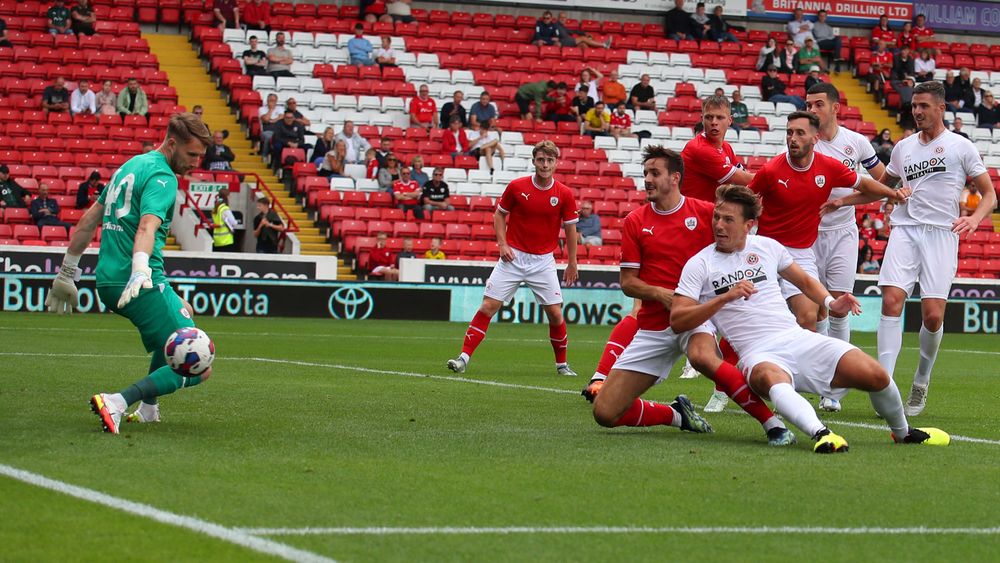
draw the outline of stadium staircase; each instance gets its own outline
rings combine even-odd
[[[902,137],[902,130],[894,118],[866,91],[865,86],[848,72],[840,73],[830,74],[831,83],[840,91],[845,98],[851,100],[851,104],[860,109],[863,119],[874,123],[878,131],[887,128],[891,131],[893,140]]]

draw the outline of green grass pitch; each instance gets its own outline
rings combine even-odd
[[[611,327],[570,327],[570,361],[580,378],[556,377],[545,326],[494,325],[463,379],[444,369],[445,360],[456,355],[466,326],[455,323],[328,321],[273,319],[200,319],[219,349],[211,381],[161,399],[163,423],[125,427],[120,437],[102,433],[86,402],[94,392],[119,390],[145,372],[148,361],[129,322],[111,315],[71,316],[0,313],[0,464],[247,533],[338,561],[995,561],[1000,550],[1000,369],[1000,340],[995,336],[945,335],[925,413],[912,421],[983,441],[955,441],[947,448],[893,446],[863,393],[851,392],[842,413],[822,417],[851,443],[848,455],[813,455],[805,437],[793,448],[769,448],[757,423],[736,412],[707,415],[717,433],[697,436],[668,428],[608,430],[597,426],[579,392],[595,365]],[[193,531],[123,512],[0,476],[0,561],[274,561],[271,556]],[[664,402],[683,392],[702,405],[713,390],[709,381],[670,379],[647,396]],[[916,335],[907,334],[896,380],[906,396],[917,358]],[[276,529],[332,528],[307,535],[276,534]],[[873,354],[874,334],[854,334],[857,343]],[[371,528],[427,528],[421,534]],[[445,533],[447,528],[469,528],[465,534]]]

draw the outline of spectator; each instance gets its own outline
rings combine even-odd
[[[194,105],[192,109],[192,113],[200,119],[202,119],[202,118],[204,111],[202,106],[200,105]],[[228,137],[228,132],[226,134]]]
[[[376,151],[374,148],[370,148],[365,151],[365,164],[366,170],[365,179],[378,179],[378,176],[380,169],[379,161],[376,157]]]
[[[441,108],[439,123],[446,124],[450,124],[452,116],[458,116],[463,127],[468,127],[468,122],[467,113],[462,103],[465,94],[460,90],[456,90],[453,95],[453,100],[445,103]]]
[[[598,246],[602,245],[600,217],[593,213],[593,203],[589,201],[583,201],[580,206],[579,213],[579,219],[577,226],[578,244],[582,244],[588,246]]]
[[[430,179],[428,175],[424,170],[424,161],[422,155],[414,155],[410,162],[411,172],[411,178],[418,183],[419,186],[423,187]]]
[[[917,82],[925,82],[933,79],[936,68],[936,61],[931,55],[931,50],[927,48],[921,49],[919,58],[915,60],[914,67],[914,75]]]
[[[823,82],[820,76],[820,67],[816,65],[812,65],[809,69],[809,72],[805,80],[805,91],[808,92],[811,87],[815,85]]]
[[[292,112],[295,118],[296,123],[301,124],[304,128],[308,128],[311,124],[311,121],[305,117],[303,113],[298,110],[297,102],[295,98],[290,98],[286,99],[285,109]]]
[[[375,61],[380,68],[391,67],[396,67],[396,54],[391,45],[391,37],[386,35],[381,37],[381,44],[379,48],[375,53]]]
[[[335,137],[333,127],[326,127],[322,136],[318,137],[314,146],[312,155],[309,159],[309,161],[314,163],[318,168],[327,154],[327,153],[333,150]]]
[[[226,132],[222,131],[217,131],[213,133],[213,145],[208,147],[202,161],[202,168],[212,171],[233,171],[231,164],[236,158],[234,153],[228,146],[224,144]]]
[[[869,215],[865,214],[862,219],[861,225],[859,231],[859,238],[866,241],[871,240],[875,240],[876,234],[876,230],[873,225],[873,221]]]
[[[793,13],[793,19],[786,24],[786,28],[796,47],[802,47],[805,43],[806,39],[815,39],[812,33],[814,26],[813,22],[804,19],[802,8],[796,8]]]
[[[435,237],[431,239],[430,245],[430,249],[425,252],[424,257],[425,259],[438,260],[444,260],[447,258],[445,253],[441,249],[442,242],[440,238]]]
[[[355,130],[353,121],[348,120],[344,122],[342,132],[336,135],[335,140],[344,140],[347,150],[347,162],[352,164],[365,163],[364,155],[371,147],[370,143]]]
[[[386,13],[383,17],[383,22],[387,18],[393,22],[411,23],[415,21],[412,15],[411,4],[412,0],[386,0]]]
[[[409,106],[410,122],[412,127],[420,127],[428,130],[438,127],[438,115],[436,102],[429,95],[429,86],[423,83],[418,90],[418,96],[412,99]]]
[[[380,144],[379,149],[375,152],[379,167],[383,168],[386,167],[389,155],[392,154],[392,140],[386,137],[380,138]]]
[[[1000,106],[995,102],[993,92],[986,91],[982,96],[982,102],[978,107],[977,115],[978,117],[978,127],[991,129],[991,132],[1000,120]]]
[[[887,49],[887,41],[879,41],[871,57],[871,71],[868,78],[873,90],[877,92],[881,90],[884,83],[891,78],[892,69],[895,63],[894,56]]]
[[[83,210],[87,209],[93,204],[104,189],[104,185],[100,183],[100,172],[93,170],[86,181],[80,183],[76,196],[76,208]]]
[[[571,102],[571,108],[572,112],[576,117],[577,123],[582,123],[583,119],[587,112],[594,106],[595,100],[587,94],[588,90],[587,86],[581,85],[578,88],[574,97]]]
[[[276,94],[272,93],[267,96],[266,105],[258,110],[261,129],[259,148],[261,155],[266,158],[269,155],[273,136],[277,123],[281,121],[283,117],[285,108],[277,104],[278,98]]]
[[[918,48],[917,36],[913,31],[912,24],[909,22],[904,22],[901,30],[897,36],[895,48],[900,49],[905,46],[910,48],[912,52]]]
[[[778,70],[776,66],[772,65],[767,70],[767,74],[762,78],[761,85],[761,92],[763,100],[775,103],[790,103],[800,110],[805,110],[805,102],[801,97],[785,94],[785,85],[778,76]]]
[[[245,74],[251,76],[264,76],[268,74],[268,61],[267,54],[258,48],[258,39],[256,35],[251,35],[249,39],[249,48],[242,53],[242,60],[244,64]]]
[[[504,151],[500,143],[500,134],[492,128],[492,122],[488,120],[480,123],[479,131],[477,136],[469,140],[471,144],[469,154],[476,158],[485,157],[487,166],[492,174],[495,168],[494,163],[494,154],[498,155],[501,159],[505,156]]]
[[[229,28],[241,29],[240,18],[240,11],[239,6],[236,0],[213,0],[213,10],[214,22],[220,31]]]
[[[567,122],[576,120],[573,111],[572,100],[567,91],[567,85],[563,82],[557,83],[555,94],[545,106],[545,115],[547,121],[560,122],[566,121]]]
[[[211,214],[213,225],[213,252],[236,252],[235,235],[238,223],[228,203],[230,192],[228,188],[221,188],[217,194],[215,204]]]
[[[71,26],[71,13],[69,9],[65,7],[63,0],[54,0],[54,5],[47,10],[46,15],[49,33],[54,35],[65,34],[73,34],[73,30]]]
[[[979,109],[981,106],[986,93],[981,87],[981,82],[978,77],[973,79],[972,78],[971,87],[966,89],[964,108],[965,108],[978,114]],[[980,118],[979,122],[981,125],[982,121]]]
[[[290,69],[294,61],[293,52],[285,46],[285,34],[279,31],[275,36],[275,46],[270,48],[267,52],[268,66],[268,71],[271,76],[276,77],[295,77]]]
[[[403,165],[399,171],[399,179],[393,182],[392,187],[393,197],[398,208],[404,211],[404,215],[407,211],[411,211],[415,219],[420,220],[424,220],[423,207],[421,206],[422,190],[416,181],[413,180],[410,174],[411,170],[409,166]]]
[[[97,113],[96,97],[93,91],[90,90],[90,82],[84,78],[78,81],[78,88],[72,92],[70,99],[70,110],[73,115],[93,115]]]
[[[31,199],[30,194],[10,177],[9,168],[5,163],[0,166],[0,207],[25,208],[30,204]]]
[[[549,45],[560,46],[559,39],[558,28],[550,11],[545,11],[540,19],[536,21],[535,29],[530,43],[538,46]]]
[[[915,125],[912,113],[912,102],[915,79],[911,76],[907,76],[900,80],[895,80],[891,82],[892,88],[896,91],[900,98],[900,103],[897,120],[901,127],[914,127]]]
[[[262,0],[252,0],[246,3],[241,14],[241,18],[246,29],[251,30],[270,31],[271,11],[270,5]]]
[[[798,49],[792,39],[788,39],[785,43],[783,50],[779,52],[778,62],[776,65],[781,73],[790,74],[794,73],[797,69],[797,59]]]
[[[128,78],[127,87],[118,93],[117,110],[120,116],[124,117],[128,115],[139,115],[145,117],[148,113],[148,100],[145,92],[140,88],[137,78]]]
[[[627,102],[628,98],[624,85],[619,82],[619,75],[617,70],[610,70],[608,79],[602,86],[603,100],[609,107],[616,107],[619,102]]]
[[[354,25],[354,36],[347,43],[347,52],[351,58],[351,64],[357,66],[372,66],[376,63],[372,55],[376,48],[371,43],[365,36],[365,27],[359,23]]]
[[[628,108],[634,110],[645,110],[656,111],[655,91],[650,84],[650,76],[644,73],[640,78],[640,82],[633,87],[629,95],[629,101]],[[684,0],[677,0],[678,4],[682,4]]]
[[[426,216],[432,217],[434,212],[440,210],[454,210],[454,208],[450,203],[450,191],[447,183],[443,181],[444,169],[439,166],[432,171],[432,178],[422,186],[421,201]]]
[[[385,164],[380,166],[377,173],[377,180],[380,191],[384,191],[392,193],[394,183],[400,179],[400,171],[398,158],[393,154],[388,154],[385,158]]]
[[[397,255],[395,263],[397,268],[400,268],[401,260],[407,258],[415,258],[417,257],[413,249],[414,245],[411,237],[404,237],[402,244],[402,250]]]
[[[706,39],[711,28],[709,18],[706,12],[705,2],[697,2],[694,14],[691,15],[692,25],[692,30],[694,39],[701,40]]]
[[[496,105],[492,103],[490,95],[487,91],[483,91],[480,96],[479,102],[472,105],[468,113],[470,126],[474,128],[478,128],[481,121],[491,121],[497,118],[499,115]]]
[[[818,48],[815,46],[813,38],[807,37],[802,48],[797,52],[795,56],[797,60],[796,67],[797,72],[802,73],[806,73],[811,72],[811,67],[816,66],[821,72],[825,67],[825,63]]]
[[[544,103],[553,99],[549,96],[551,91],[556,89],[557,85],[553,80],[539,81],[522,84],[515,93],[515,102],[518,106],[520,115],[522,120],[526,120],[531,118],[531,107],[534,103],[534,114],[536,121],[542,122]]]
[[[812,31],[818,47],[822,52],[827,52],[827,68],[834,67],[834,72],[839,73],[841,64],[844,60],[841,55],[842,49],[842,40],[840,36],[835,35],[833,28],[826,22],[828,15],[826,10],[821,9],[817,13],[817,20],[814,24]]]
[[[68,235],[71,224],[58,219],[60,208],[58,202],[54,199],[49,197],[49,187],[47,183],[43,182],[39,186],[38,197],[32,200],[30,206],[30,214],[33,219],[39,228],[46,226],[61,226],[65,228]]]
[[[632,124],[630,115],[626,111],[626,107],[624,102],[620,102],[615,108],[611,115],[609,123],[610,127],[610,134],[616,139],[624,137],[629,138],[635,138],[639,136],[631,131]]]
[[[759,51],[757,61],[755,65],[755,70],[763,72],[771,65],[779,66],[780,52],[777,41],[774,37],[769,37]]]
[[[952,70],[947,70],[943,84],[945,91],[946,111],[956,112],[960,110],[964,104],[964,94],[961,81],[959,81]]]
[[[718,42],[730,42],[739,43],[739,41],[731,31],[733,29],[723,16],[723,5],[716,5],[713,9],[713,14],[709,16],[709,23],[708,38]]]
[[[319,175],[325,177],[346,177],[345,168],[347,164],[347,146],[345,141],[341,140],[336,140],[330,150],[325,153],[318,170]]]
[[[278,214],[271,208],[269,199],[265,196],[257,198],[256,205],[258,213],[254,218],[253,223],[254,235],[257,239],[256,248],[256,253],[278,254],[278,245],[280,233],[284,232],[286,228]]]
[[[883,41],[887,44],[896,45],[896,35],[889,25],[889,17],[885,14],[881,14],[878,25],[872,30],[871,37],[872,46],[874,46]]]
[[[963,124],[962,118],[956,116],[952,123],[952,132],[959,135],[969,139],[969,135],[962,130]]]
[[[904,80],[906,77],[915,76],[915,61],[908,46],[903,46],[895,57],[893,66],[892,75],[893,80]]]
[[[118,112],[116,108],[117,102],[117,96],[113,89],[113,84],[111,80],[105,80],[102,85],[102,90],[95,95],[96,113],[100,115],[114,115]]]
[[[593,68],[588,66],[583,69],[580,74],[580,83],[576,86],[586,86],[588,89],[588,96],[595,100],[600,99],[598,88],[599,81],[603,79],[603,74]]]
[[[399,272],[395,265],[395,257],[387,247],[388,235],[384,232],[379,232],[376,236],[376,246],[369,252],[369,277],[379,277],[386,281],[397,281],[399,276]]]
[[[878,274],[880,270],[880,264],[874,257],[873,249],[866,243],[859,252],[859,258],[858,273],[863,274]]]
[[[274,132],[272,138],[272,148],[273,152],[272,167],[276,170],[284,165],[281,159],[282,151],[286,148],[299,148],[306,149],[305,142],[305,128],[295,120],[295,116],[293,111],[286,108],[283,114],[283,119],[275,124]]]
[[[926,17],[923,13],[915,15],[913,31],[917,38],[918,45],[933,40],[935,34],[933,30],[926,26]]]
[[[609,135],[611,114],[607,109],[603,101],[599,101],[584,115],[583,128],[583,134],[593,137],[604,136]]]
[[[557,30],[557,36],[560,44],[564,47],[570,47],[579,46],[582,50],[587,47],[598,48],[610,48],[612,40],[610,36],[603,42],[598,41],[591,35],[579,29],[570,29],[567,24],[568,20],[564,12],[560,12],[558,19],[555,23]]]
[[[969,183],[964,188],[960,197],[960,216],[968,216],[974,213],[981,201],[982,197],[973,184]]]
[[[891,133],[888,128],[884,128],[871,143],[878,157],[884,164],[888,164],[890,155],[895,144],[891,139]]]
[[[13,47],[7,35],[7,26],[6,21],[2,18],[0,18],[0,47]]]
[[[731,111],[732,122],[730,126],[735,132],[746,131],[758,131],[758,129],[749,125],[749,111],[747,105],[742,102],[742,95],[739,89],[735,89],[732,94]]]
[[[442,153],[447,154],[453,157],[468,154],[469,148],[469,142],[465,131],[458,116],[453,116],[449,122],[449,128],[442,136]]]
[[[694,39],[695,35],[694,23],[689,13],[683,9],[684,0],[674,0],[675,7],[665,13],[664,20],[664,30],[667,38],[675,40]]]
[[[53,81],[52,85],[48,86],[43,90],[42,97],[42,105],[43,109],[46,113],[55,112],[68,112],[70,108],[70,100],[71,94],[65,87],[65,79],[61,76],[57,76]]]
[[[84,35],[91,36],[95,34],[95,24],[97,20],[93,10],[89,4],[89,0],[78,0],[78,4],[71,9],[71,26],[74,32],[78,35]]]

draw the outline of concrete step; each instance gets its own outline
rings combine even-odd
[[[303,243],[300,248],[304,254],[306,251],[315,252],[328,252],[334,254],[332,247],[329,243]]]

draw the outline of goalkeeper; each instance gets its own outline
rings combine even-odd
[[[81,218],[72,237],[61,267],[45,303],[49,310],[58,313],[71,313],[79,304],[75,282],[79,277],[78,262],[98,227],[103,228],[96,272],[98,296],[108,309],[130,320],[138,330],[146,350],[153,353],[148,375],[118,393],[100,393],[90,398],[92,410],[101,418],[104,431],[116,434],[129,405],[141,401],[139,407],[125,418],[130,422],[159,422],[158,397],[202,382],[210,377],[211,369],[198,377],[183,378],[166,365],[164,346],[169,336],[179,328],[194,326],[191,307],[170,288],[163,270],[162,248],[168,235],[178,191],[177,175],[184,175],[198,164],[212,141],[209,131],[199,117],[189,112],[171,116],[165,139],[158,149],[131,158],[116,171],[95,204]]]

